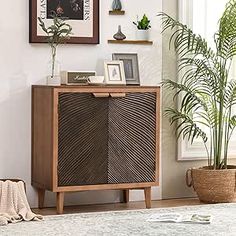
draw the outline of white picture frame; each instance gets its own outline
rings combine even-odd
[[[124,67],[123,61],[105,61],[104,64],[104,70],[105,80],[105,84],[112,85],[126,85],[126,83]]]

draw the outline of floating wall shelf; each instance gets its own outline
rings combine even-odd
[[[121,10],[110,10],[109,13],[109,15],[124,15],[125,13],[125,11]]]
[[[137,44],[148,45],[152,45],[153,43],[153,41],[143,40],[108,40],[108,43],[111,44]]]

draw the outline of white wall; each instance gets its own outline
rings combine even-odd
[[[30,186],[31,175],[31,84],[45,84],[46,68],[50,53],[48,46],[40,44],[28,44],[28,37],[29,25],[28,21],[29,15],[28,11],[29,7],[28,0],[16,0],[12,1],[1,1],[0,28],[0,72],[1,70],[0,87],[0,178],[20,178],[26,181],[29,200],[32,206],[37,206],[37,196],[35,190]],[[162,1],[152,0],[145,1],[141,0],[136,0],[122,1],[127,14],[124,16],[109,16],[108,13],[112,0],[100,0],[101,4],[100,11],[101,19],[100,23],[101,35],[101,41],[100,45],[64,45],[59,48],[58,58],[62,65],[62,69],[67,70],[96,70],[101,76],[103,73],[103,63],[104,59],[111,59],[112,52],[137,52],[139,55],[139,60],[141,79],[142,85],[155,85],[161,81],[162,65],[162,38],[160,32],[160,20],[155,15],[162,10]],[[140,17],[144,12],[151,18],[152,24],[152,33],[151,37],[155,42],[154,46],[111,45],[107,44],[107,40],[117,31],[117,25],[121,23],[123,32],[130,38],[134,38],[134,27],[131,22],[136,19],[137,13]],[[67,204],[83,204],[87,203],[119,201],[119,193],[110,191],[108,192],[104,191],[96,194],[93,192],[70,194],[66,197]],[[143,198],[143,193],[139,191],[134,191],[131,195],[132,200],[139,200]],[[51,194],[47,194],[47,204],[51,206],[54,202],[54,196]],[[152,198],[160,198],[160,193],[159,188],[156,188]]]

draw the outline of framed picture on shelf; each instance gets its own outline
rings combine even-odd
[[[112,55],[112,59],[115,60],[119,60],[123,62],[124,66],[125,76],[127,85],[140,85],[139,67],[138,62],[138,56],[137,54],[121,53],[115,53],[113,54]]]
[[[45,22],[46,27],[52,24],[52,13],[55,13],[59,15],[68,19],[67,23],[71,25],[73,35],[67,41],[67,43],[76,44],[99,44],[99,0],[36,0],[29,0],[30,4],[29,15],[29,27],[30,25],[29,34],[29,39],[30,43],[46,43],[45,34],[38,24],[38,16]]]
[[[107,62],[104,62],[105,79],[105,83],[109,85],[124,85],[126,84],[124,68],[124,65],[122,61],[111,61]]]

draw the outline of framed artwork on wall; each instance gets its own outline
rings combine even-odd
[[[73,35],[65,42],[73,44],[99,44],[99,0],[30,0],[30,12],[29,27],[30,25],[29,34],[29,39],[30,43],[43,43],[47,42],[45,36],[45,34],[40,27],[38,23],[38,16],[44,21],[46,26],[51,25],[52,21],[52,14],[53,12],[63,17],[68,18],[68,22],[71,26]]]
[[[105,78],[105,83],[109,85],[125,85],[126,83],[125,77],[124,66],[122,61],[110,61],[108,62],[104,62]]]
[[[122,61],[124,65],[125,76],[127,85],[140,85],[139,69],[138,60],[138,56],[137,54],[123,53],[115,53],[113,54],[112,55],[112,59]]]

